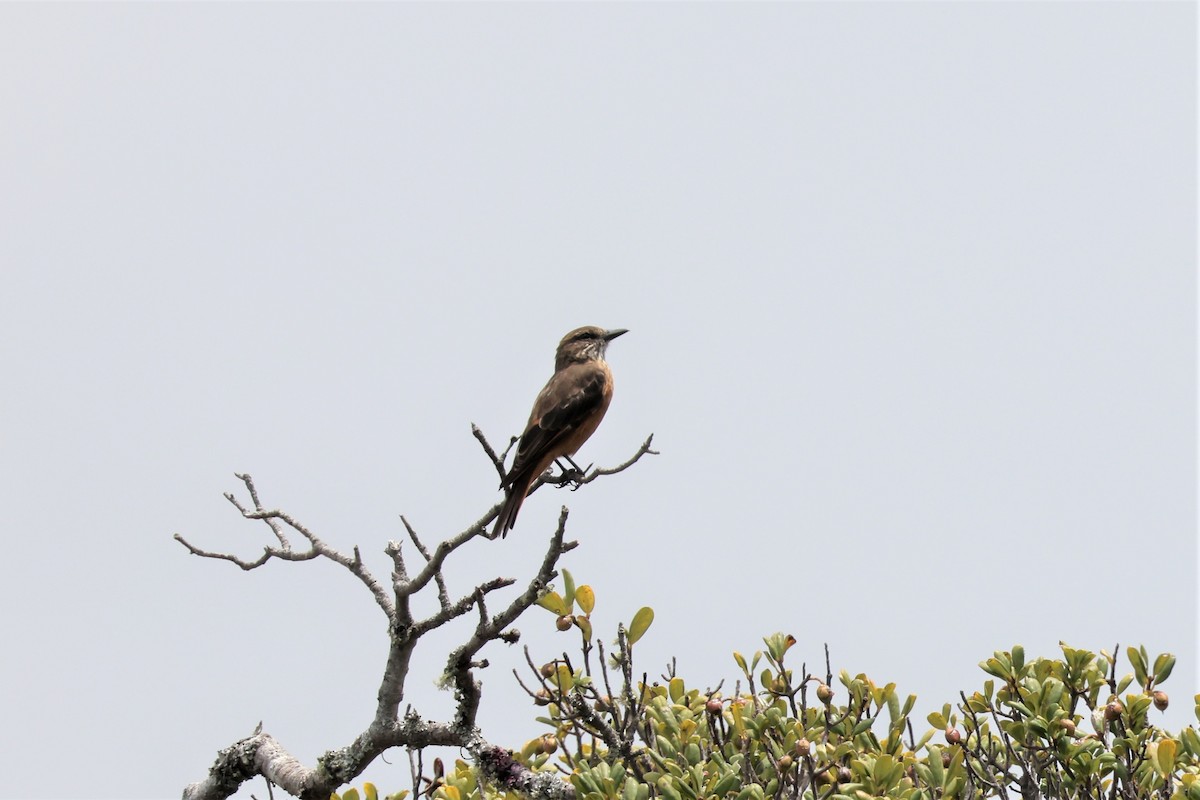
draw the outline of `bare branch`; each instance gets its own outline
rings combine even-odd
[[[654,434],[650,434],[631,458],[615,467],[609,468],[595,468],[580,481],[581,484],[587,484],[602,476],[612,475],[624,471],[636,463],[645,455],[659,455],[660,453],[650,448]]]
[[[233,555],[206,551],[192,545],[183,538],[180,534],[176,533],[173,538],[184,546],[191,554],[206,558],[226,560],[236,564],[245,571],[257,568],[273,557],[284,558],[286,554],[268,547],[264,549],[263,555],[255,561],[245,561]],[[314,558],[319,554],[315,553],[308,554],[307,558]],[[293,557],[289,560],[305,560],[307,559]]]
[[[264,510],[258,496],[256,488],[251,477],[245,473],[235,473],[235,477],[243,481],[252,500],[256,511]],[[282,529],[275,520],[267,518],[266,522],[280,543],[283,550],[287,551],[291,550],[291,545]],[[232,493],[223,494],[244,516],[248,513],[246,508],[240,504]]]
[[[288,561],[307,561],[320,557],[324,557],[346,568],[366,586],[389,620],[394,623],[396,616],[395,607],[392,600],[364,564],[356,546],[352,558],[328,546],[310,530],[290,515],[280,510],[267,510],[262,507],[252,476],[238,472],[237,476],[245,484],[254,504],[253,510],[246,508],[231,493],[225,495],[246,519],[265,521],[281,543],[280,548],[266,547],[262,556],[251,562],[230,554],[211,552],[193,546],[178,533],[173,536],[195,556],[230,561],[246,571],[260,567],[272,558]],[[309,548],[301,552],[294,551],[280,523],[297,532],[309,542]]]
[[[243,571],[257,568],[271,560],[306,561],[324,557],[346,568],[366,586],[389,619],[389,650],[373,720],[350,745],[324,753],[313,767],[305,767],[260,727],[250,736],[219,752],[207,778],[184,789],[184,800],[214,800],[231,796],[243,782],[257,775],[302,800],[324,800],[339,787],[351,781],[388,748],[401,746],[417,752],[428,746],[462,747],[475,761],[482,776],[505,791],[515,791],[535,800],[576,800],[572,785],[551,772],[534,772],[516,761],[511,752],[487,743],[475,726],[481,691],[472,671],[488,664],[476,656],[490,641],[516,642],[520,634],[512,625],[548,589],[560,557],[578,545],[564,540],[568,511],[564,506],[542,562],[524,590],[496,615],[488,613],[488,594],[515,584],[515,579],[498,577],[478,585],[469,593],[452,602],[442,569],[449,555],[476,537],[490,538],[487,531],[504,504],[498,502],[478,521],[429,550],[405,517],[400,517],[411,542],[426,563],[411,577],[399,541],[388,541],[384,551],[392,560],[391,591],[387,592],[366,567],[357,546],[347,555],[327,546],[317,535],[285,511],[264,508],[251,476],[239,473],[252,503],[246,506],[232,494],[225,495],[244,518],[267,524],[279,544],[264,548],[261,556],[253,560],[197,548],[177,533],[174,537],[193,555],[236,563]],[[410,708],[400,720],[399,711],[413,654],[420,637],[475,609],[479,618],[468,640],[448,655],[446,679],[454,688],[458,707],[452,723],[426,721]],[[411,598],[432,582],[436,585],[440,608],[425,619],[413,620]],[[581,479],[580,484],[626,469],[651,451],[652,435],[630,460],[612,469],[597,469]],[[516,440],[516,436],[502,454],[496,453],[476,426],[471,430],[503,479],[504,459]],[[611,744],[615,731],[592,713],[582,714]],[[302,537],[309,546],[295,551],[290,535]]]
[[[405,517],[401,514],[401,520],[405,527],[410,537],[418,551],[424,558],[427,563],[431,561],[430,555],[426,547],[422,544],[415,531]],[[447,609],[450,605],[448,593],[442,572],[439,568],[434,574],[434,578],[438,588],[439,600],[443,609]]]
[[[504,465],[504,457],[497,455],[479,427],[472,423],[471,427],[473,435],[479,442],[495,468],[499,476],[502,486],[506,476]]]
[[[593,481],[602,476],[612,475],[624,471],[636,463],[645,455],[659,455],[658,451],[651,449],[654,434],[650,434],[632,457],[617,466],[609,468],[594,468],[584,476],[574,470],[559,476],[553,476],[548,471],[537,479],[530,488],[529,495],[548,483],[559,486],[573,485],[576,489]],[[472,425],[473,433],[491,459],[500,476],[502,486],[506,474],[504,470],[504,460],[509,450],[519,439],[514,436],[504,453],[497,455],[477,426]],[[501,502],[495,505],[474,527],[482,528],[485,532],[505,504]]]

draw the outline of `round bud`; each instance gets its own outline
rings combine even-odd
[[[949,750],[942,750],[941,755],[942,760],[943,768],[949,768],[951,761],[951,756]]]
[[[544,706],[549,705],[551,701],[551,697],[549,693],[546,689],[542,688],[537,691],[534,698],[535,705]]]
[[[810,755],[811,751],[811,745],[807,738],[801,738],[795,743],[794,750],[797,756],[802,757],[806,757]]]
[[[541,676],[548,679],[554,677],[557,672],[557,666],[554,662],[550,662],[543,665],[540,669]]]
[[[947,742],[952,745],[956,745],[960,744],[962,737],[960,732],[956,727],[948,726],[945,730],[944,735]]]
[[[1160,690],[1157,690],[1152,693],[1153,704],[1157,710],[1164,711],[1168,708],[1169,700],[1168,694]]]
[[[1076,730],[1076,726],[1073,720],[1069,719],[1064,719],[1059,722],[1066,735],[1074,736]]]
[[[574,622],[574,618],[569,615],[557,617],[556,624],[557,629],[564,632],[570,629]]]
[[[721,700],[715,697],[710,699],[706,703],[706,710],[709,714],[716,715],[721,713],[723,709],[723,704]]]
[[[834,693],[832,689],[827,685],[822,683],[818,685],[816,692],[818,698],[824,705],[829,705],[833,697]]]
[[[556,751],[558,747],[558,740],[553,734],[546,734],[541,739],[541,748],[543,753],[550,754]]]
[[[1122,703],[1116,699],[1112,699],[1106,706],[1104,710],[1104,716],[1106,721],[1111,722],[1119,719],[1124,710]]]
[[[789,755],[785,754],[778,759],[778,768],[779,772],[784,773],[788,772],[793,767],[793,758]]]
[[[838,771],[838,780],[841,782],[849,782],[853,777],[850,769],[843,765]]]

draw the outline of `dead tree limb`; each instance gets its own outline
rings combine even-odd
[[[332,792],[359,776],[373,760],[389,748],[460,747],[471,756],[483,777],[501,789],[515,791],[534,800],[574,800],[574,788],[559,776],[531,771],[514,758],[512,751],[490,744],[475,725],[482,687],[473,672],[488,663],[477,656],[490,641],[516,642],[521,634],[511,625],[540,598],[556,575],[558,559],[578,544],[564,539],[568,512],[564,506],[539,567],[521,592],[497,613],[489,613],[488,600],[493,593],[517,583],[514,579],[498,577],[481,583],[458,599],[450,598],[442,570],[448,558],[471,540],[484,537],[503,504],[498,502],[481,518],[429,551],[407,519],[400,518],[423,563],[411,574],[400,541],[389,541],[384,549],[394,565],[389,586],[372,575],[355,546],[351,556],[333,549],[289,513],[264,508],[253,480],[249,474],[238,474],[251,500],[246,506],[231,493],[225,495],[245,519],[262,521],[270,530],[276,543],[265,547],[257,559],[207,551],[193,545],[178,534],[174,536],[192,555],[229,561],[246,570],[257,569],[272,559],[295,562],[326,558],[345,568],[366,587],[387,618],[390,644],[372,721],[349,745],[324,753],[313,767],[301,763],[260,727],[251,735],[220,751],[206,778],[183,789],[183,800],[222,800],[234,794],[243,783],[259,775],[301,800],[326,800]],[[400,715],[406,681],[416,646],[423,635],[475,610],[478,620],[468,639],[448,655],[443,683],[454,691],[457,708],[452,722],[425,721],[413,708]],[[432,584],[437,589],[438,609],[427,617],[414,617],[412,598]],[[649,437],[630,460],[612,469],[595,469],[576,483],[580,485],[627,468],[652,451]],[[495,467],[503,474],[503,456],[498,456],[474,425],[472,430]],[[543,476],[536,486],[556,480]],[[295,539],[304,540],[300,550],[292,544]]]

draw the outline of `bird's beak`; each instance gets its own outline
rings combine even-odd
[[[605,332],[603,336],[605,341],[610,341],[628,332],[628,329],[613,329]]]

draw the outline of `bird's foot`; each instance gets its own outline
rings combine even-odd
[[[572,491],[577,490],[582,484],[586,474],[586,470],[581,469],[576,466],[563,468],[561,474],[551,480],[560,488],[570,486]]]

